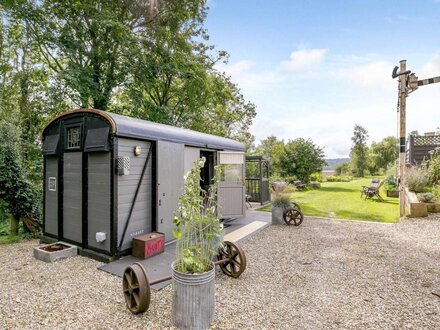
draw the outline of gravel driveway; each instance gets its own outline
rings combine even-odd
[[[218,273],[216,283],[217,319],[212,328],[231,329],[295,328],[304,329],[333,329],[348,328],[355,329],[438,328],[440,324],[440,295],[440,268],[440,216],[425,219],[406,219],[397,224],[387,224],[306,218],[301,227],[271,226],[241,244],[247,255],[248,267],[240,279],[235,280]],[[25,328],[82,328],[115,329],[144,328],[159,329],[170,327],[171,287],[153,293],[149,312],[135,317],[126,309],[121,292],[121,279],[96,269],[101,263],[82,257],[77,257],[51,264],[47,264],[33,259],[32,248],[37,245],[37,240],[0,247],[0,329]]]

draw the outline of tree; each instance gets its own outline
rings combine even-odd
[[[13,125],[9,124],[4,121],[0,121],[0,200],[6,202],[7,208],[12,216],[11,221],[11,235],[18,235],[19,221],[22,220],[29,229],[34,232],[38,232],[39,228],[39,221],[41,213],[38,192],[34,187],[27,179],[24,171],[20,164],[20,156],[18,155],[16,146],[19,145],[14,140],[15,133]]]
[[[280,161],[280,156],[284,151],[284,140],[278,140],[273,134],[265,139],[261,140],[259,145],[255,149],[254,154],[262,156],[270,161],[270,167],[271,175],[276,176],[280,175],[280,169],[279,165]]]
[[[213,47],[205,44],[209,37],[201,26],[206,16],[206,6],[200,5],[197,9],[197,13],[185,20],[179,18],[168,27],[155,25],[146,33],[140,35],[139,42],[145,47],[138,47],[135,51],[132,62],[133,69],[131,78],[126,88],[117,93],[115,98],[117,102],[110,107],[111,110],[140,118],[218,135],[237,139],[250,145],[254,139],[249,133],[249,128],[256,113],[254,104],[246,102],[238,87],[233,83],[227,75],[216,70],[214,66],[220,61],[227,61],[227,53],[223,51],[214,52]]]
[[[377,143],[373,142],[369,150],[368,156],[369,160],[369,169],[371,173],[379,173],[380,171],[384,171],[397,160],[398,156],[398,138],[391,136],[385,138],[381,141]]]
[[[337,165],[334,171],[336,176],[348,175],[347,174],[349,173],[350,169],[350,164],[348,163],[341,163]]]
[[[207,11],[206,0],[118,1],[94,1],[50,0],[40,1],[18,0],[4,2],[4,8],[9,20],[16,20],[27,26],[44,63],[53,73],[50,80],[72,104],[117,112],[144,119],[239,139],[249,144],[253,141],[249,129],[255,114],[255,105],[245,101],[238,87],[230,81],[229,77],[213,68],[217,61],[227,61],[227,53],[223,51],[216,52],[213,46],[206,44],[209,37],[203,26]]]
[[[350,156],[352,169],[355,176],[360,177],[364,176],[365,171],[368,165],[367,161],[368,151],[367,143],[368,133],[366,129],[361,126],[356,124],[354,127],[354,131],[351,140],[352,140],[352,144]]]
[[[93,107],[106,111],[111,99],[113,90],[127,81],[135,49],[139,46],[139,36],[144,34],[150,30],[152,24],[166,24],[174,20],[188,20],[188,16],[197,13],[197,8],[203,5],[203,1],[175,0],[160,1],[160,8],[151,6],[148,1],[93,1],[51,0],[39,1],[17,0],[15,1],[4,1],[4,7],[12,18],[19,20],[28,26],[46,63],[56,74],[55,79],[65,86],[71,100],[82,107]]]
[[[313,173],[322,171],[322,167],[326,164],[324,158],[324,154],[323,149],[317,146],[309,139],[298,138],[294,140],[290,140],[285,144],[284,149],[280,156],[279,163],[281,174],[283,176],[295,176],[300,180],[307,183],[310,179],[310,175]]]

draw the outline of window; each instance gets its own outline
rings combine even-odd
[[[238,183],[242,183],[243,181],[243,165],[241,164],[223,164],[225,165],[221,165],[221,173],[220,180],[224,182]]]
[[[77,127],[68,128],[67,130],[67,149],[77,149],[81,147],[81,127]]]

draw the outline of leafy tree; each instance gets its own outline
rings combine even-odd
[[[384,171],[397,160],[398,156],[398,138],[391,136],[385,138],[381,141],[377,143],[373,142],[369,150],[368,156],[369,160],[369,169],[372,174],[377,173]]]
[[[73,104],[118,112],[140,118],[239,139],[250,144],[253,140],[248,130],[255,115],[255,105],[245,101],[238,87],[230,81],[229,77],[217,71],[213,66],[219,61],[227,61],[227,53],[223,51],[215,52],[214,47],[206,44],[209,37],[203,27],[207,9],[206,0],[119,1],[60,0],[40,1],[19,0],[2,2],[9,19],[17,20],[27,27],[45,64],[53,73],[50,82]]]
[[[356,124],[354,127],[353,137],[351,138],[352,142],[351,152],[350,154],[352,171],[355,176],[360,177],[364,176],[365,171],[368,165],[367,161],[368,157],[368,150],[367,143],[368,133],[366,129],[361,126]]]
[[[111,110],[140,118],[209,133],[238,139],[250,145],[254,138],[249,133],[249,128],[256,114],[255,107],[252,103],[246,101],[237,86],[231,82],[229,77],[215,69],[215,63],[227,60],[227,53],[223,51],[215,52],[213,47],[205,44],[208,39],[206,31],[201,27],[206,15],[206,8],[201,1],[193,16],[183,18],[177,18],[168,27],[161,23],[152,27],[147,33],[141,35],[139,41],[144,47],[136,48],[132,63],[133,69],[131,79],[126,88],[115,95],[116,103],[110,106]]]
[[[39,231],[40,208],[39,193],[27,179],[24,171],[19,162],[20,158],[17,152],[17,143],[14,143],[14,129],[12,125],[2,121],[0,123],[0,200],[6,202],[8,210],[12,216],[11,221],[11,234],[18,235],[18,229],[19,221],[22,220],[30,230],[35,232]]]
[[[335,175],[338,176],[347,175],[349,173],[350,169],[350,164],[348,163],[341,163],[337,165],[334,172],[335,172]]]
[[[279,163],[281,175],[285,177],[290,176],[295,176],[300,180],[304,182],[309,182],[311,174],[322,171],[322,167],[326,164],[324,158],[324,154],[323,149],[317,146],[309,139],[298,138],[294,140],[290,140],[285,144],[284,149],[280,156]]]
[[[279,140],[273,135],[272,135],[261,141],[259,145],[255,149],[255,155],[260,155],[264,157],[270,161],[270,170],[272,176],[280,176],[280,156],[284,151],[284,140]]]

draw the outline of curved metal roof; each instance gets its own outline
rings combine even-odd
[[[56,117],[44,128],[43,133],[50,124],[60,118],[70,115],[80,113],[91,113],[96,114],[104,118],[111,124],[113,133],[117,136],[148,140],[160,140],[181,143],[190,146],[214,149],[221,150],[238,151],[242,152],[246,151],[245,145],[237,141],[230,139],[209,134],[201,133],[196,131],[148,121],[104,111],[92,109],[79,109],[63,113]]]

